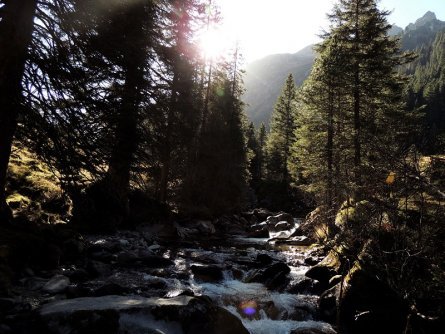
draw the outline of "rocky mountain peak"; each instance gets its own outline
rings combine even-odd
[[[427,11],[421,18],[417,19],[415,23],[413,24],[414,23],[409,24],[406,28],[407,31],[412,30],[428,25],[433,25],[437,22],[441,22],[437,19],[437,17],[435,13],[431,11]]]

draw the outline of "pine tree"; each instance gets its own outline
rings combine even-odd
[[[267,138],[267,132],[264,123],[261,123],[260,127],[257,134],[258,152],[257,151],[258,169],[258,177],[259,181],[264,179],[265,171],[265,150]]]
[[[254,125],[252,121],[248,127],[246,132],[247,142],[247,150],[248,150],[247,154],[249,163],[250,183],[253,188],[259,182],[260,178],[260,174],[259,169],[260,169],[259,162],[259,146]]]
[[[289,177],[288,164],[290,160],[290,156],[291,146],[295,140],[295,136],[296,122],[295,122],[297,102],[296,98],[297,92],[294,80],[290,73],[286,80],[281,94],[278,98],[273,112],[270,127],[270,132],[268,136],[266,145],[267,159],[267,175],[268,179],[285,184],[289,184],[290,179]]]
[[[22,102],[22,80],[28,53],[28,47],[31,41],[35,14],[37,6],[37,0],[31,0],[18,1],[10,0],[2,0],[0,3],[0,106],[1,106],[0,119],[0,221],[5,220],[10,218],[10,211],[6,203],[5,187],[6,185],[6,174],[14,136],[18,119],[21,114],[24,107]]]
[[[235,56],[233,62],[221,64],[213,67],[205,127],[201,128],[199,146],[196,155],[191,161],[191,165],[184,181],[181,206],[184,213],[209,217],[229,212],[235,212],[241,209],[245,203],[248,175],[247,151],[245,133],[246,129],[244,111],[244,105],[241,99],[242,91],[237,52],[235,50]]]
[[[388,13],[379,11],[374,0],[341,0],[330,16],[332,29],[324,36],[324,40],[318,48],[319,55],[310,77],[306,83],[302,95],[303,105],[300,114],[302,127],[296,132],[299,137],[294,150],[294,160],[299,161],[305,176],[309,178],[309,187],[318,195],[320,204],[338,205],[344,200],[351,197],[360,198],[367,194],[371,195],[384,185],[385,177],[404,147],[399,140],[403,133],[404,107],[402,103],[404,80],[397,72],[397,67],[407,61],[409,57],[399,54],[398,41],[386,35],[390,27],[385,20]]]

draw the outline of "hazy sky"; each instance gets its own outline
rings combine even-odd
[[[223,30],[228,39],[239,39],[246,63],[273,53],[294,53],[306,46],[318,41],[317,36],[327,26],[326,13],[330,12],[335,0],[218,0],[225,21]],[[423,15],[428,10],[434,11],[439,19],[445,20],[445,0],[383,0],[379,2],[381,8],[394,11],[389,18],[389,22],[404,27]]]

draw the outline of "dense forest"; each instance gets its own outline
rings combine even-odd
[[[200,51],[199,36],[211,30],[223,19],[214,0],[0,0],[0,333],[211,333],[342,334],[357,333],[440,333],[445,321],[445,206],[445,29],[431,12],[422,19],[439,25],[427,29],[420,19],[398,36],[375,0],[338,0],[329,16],[330,26],[314,49],[316,56],[308,78],[298,87],[291,72],[283,83],[268,125],[254,126],[245,114],[242,56],[237,44],[217,56]]]

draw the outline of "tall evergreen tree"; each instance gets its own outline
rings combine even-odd
[[[201,130],[199,138],[199,146],[195,157],[190,161],[194,164],[188,170],[184,183],[181,205],[184,212],[206,216],[213,216],[236,211],[241,209],[245,203],[245,199],[247,184],[247,152],[245,134],[245,118],[243,109],[244,105],[241,99],[242,91],[237,52],[235,52],[235,56],[232,62],[213,65],[211,84],[209,95],[208,113],[205,125]]]
[[[2,109],[0,115],[0,221],[6,219],[10,218],[10,211],[6,203],[5,187],[6,185],[6,174],[14,136],[18,119],[24,107],[22,102],[22,80],[28,53],[28,47],[31,41],[34,21],[35,12],[37,7],[37,0],[31,0],[17,1],[11,0],[0,0],[0,105]]]
[[[267,177],[271,180],[286,184],[290,182],[289,175],[288,164],[290,160],[290,156],[291,146],[295,140],[296,118],[297,98],[297,92],[295,82],[291,73],[286,80],[281,94],[278,98],[272,116],[270,127],[270,132],[268,136],[266,145],[267,159]]]
[[[365,196],[366,192],[373,193],[384,185],[385,176],[394,166],[395,159],[403,148],[399,136],[403,133],[404,107],[402,103],[404,80],[397,72],[397,67],[410,59],[399,52],[398,41],[387,34],[390,26],[386,21],[387,12],[380,11],[374,0],[340,0],[330,17],[331,28],[318,48],[319,55],[312,73],[303,90],[303,114],[306,119],[301,121],[304,125],[299,131],[294,156],[302,161],[303,173],[310,178],[309,184],[315,186],[312,190],[321,191],[321,203],[333,204],[333,198],[337,196],[337,206],[342,199]],[[334,184],[343,189],[342,194],[335,195]]]
[[[258,178],[259,180],[263,180],[265,173],[265,150],[267,138],[267,132],[264,123],[261,123],[260,127],[258,130],[257,136],[258,150],[257,154],[258,168]]]

